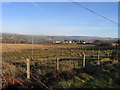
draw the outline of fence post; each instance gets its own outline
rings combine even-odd
[[[75,70],[75,63],[73,63],[73,66]]]
[[[83,54],[83,69],[85,66],[85,54]]]
[[[58,72],[59,68],[59,58],[57,58],[56,61],[56,69]]]
[[[27,79],[30,79],[30,60],[31,59],[27,58]]]
[[[99,50],[98,52],[98,62],[99,60]]]

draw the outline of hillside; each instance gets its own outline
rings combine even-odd
[[[53,36],[39,35],[34,35],[20,34],[6,33],[2,33],[2,37],[1,38],[3,43],[28,43],[28,44],[32,43],[32,37],[34,42],[34,43],[41,44],[49,44],[53,42],[54,41],[59,40],[63,41],[64,40],[115,40],[117,39],[106,37],[102,37],[88,36]]]
[[[43,35],[30,35],[16,34],[6,33],[2,33],[2,42],[5,43],[29,43],[27,44],[32,43],[32,37],[35,43],[36,42],[39,43],[37,42],[42,43],[46,41],[51,41],[51,38],[48,37]]]
[[[90,36],[53,36],[51,37],[58,38],[64,38],[69,39],[82,40],[112,40],[112,38],[108,37],[102,37]]]

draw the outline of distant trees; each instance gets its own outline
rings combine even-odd
[[[93,42],[97,45],[100,45],[100,40],[96,40]]]
[[[120,40],[117,41],[118,46],[120,46]]]
[[[29,40],[21,40],[9,39],[4,39],[0,41],[3,43],[16,44],[31,44],[33,43]],[[34,41],[34,44],[52,44],[52,41],[46,41],[48,40],[44,41],[41,40],[42,41],[38,40],[40,41]]]
[[[97,45],[102,46],[112,46],[112,41],[110,40],[103,40],[105,41],[101,40],[96,40],[93,42]]]

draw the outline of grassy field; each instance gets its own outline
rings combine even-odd
[[[82,66],[83,55],[84,53],[86,57],[86,64],[98,60],[98,52],[99,54],[99,59],[107,58],[111,57],[111,54],[114,49],[110,50],[105,48],[103,50],[99,50],[99,48],[95,46],[90,46],[84,45],[86,46],[74,45],[36,45],[24,44],[3,44],[2,47],[2,56],[3,62],[5,62],[14,65],[22,67],[21,66],[21,65],[26,66],[26,60],[27,58],[31,59],[32,58],[31,62],[31,66],[33,66],[34,67],[36,62],[37,62],[37,66],[45,71],[47,71],[55,70],[56,66],[56,60],[57,58],[61,61],[59,63],[60,69],[61,70],[72,70],[74,68],[81,68]],[[33,46],[33,50],[32,49]],[[49,69],[50,68],[52,69]]]
[[[83,52],[84,54],[85,52],[86,56],[96,56],[98,52],[98,48],[95,47],[97,46],[88,46],[84,45],[86,46],[70,45],[33,45],[33,54],[32,51],[32,45],[28,44],[3,44],[2,47],[3,56],[3,60],[20,60],[33,57],[36,61],[37,58],[38,60],[41,59],[46,59],[59,58],[74,57],[78,57],[82,56]],[[106,49],[102,49],[104,50],[99,50],[99,54],[102,56],[105,56],[110,55],[113,50],[112,48],[112,50]]]
[[[38,81],[41,77],[43,83],[49,87],[54,87],[54,84],[56,88],[57,87],[61,87],[65,85],[64,84],[66,85],[66,80],[67,80],[71,78],[72,81],[72,76],[76,76],[76,75],[78,71],[76,70],[79,70],[83,68],[82,66],[83,64],[83,54],[85,54],[86,63],[85,61],[86,67],[84,67],[90,70],[87,70],[92,72],[92,67],[97,65],[96,62],[108,62],[112,61],[111,56],[112,56],[112,52],[116,50],[116,48],[114,47],[103,47],[92,45],[34,45],[32,46],[31,44],[2,44],[2,50],[3,68],[3,72],[6,76],[6,73],[10,74],[8,75],[16,79],[20,82],[20,81],[25,83],[25,82],[29,83],[28,82],[26,78],[26,60],[28,57],[31,61],[31,84],[33,84],[35,78],[33,80],[33,76],[37,78],[38,78]],[[56,59],[59,59],[59,69],[56,73]],[[52,80],[50,82],[54,82],[51,84],[49,84],[48,80]],[[4,83],[3,86],[5,87],[9,84]],[[70,74],[70,78],[66,78],[64,77],[68,75],[68,76],[69,77]],[[56,79],[58,78],[59,79],[57,81],[55,80],[55,81],[52,79]],[[55,82],[57,82],[57,85],[55,84],[53,83]],[[57,76],[53,77],[50,76],[55,76],[53,75],[57,75]],[[98,57],[99,55],[99,59],[98,61]],[[60,76],[58,75],[62,75],[63,76]],[[102,66],[98,67],[101,68],[101,67]],[[93,71],[97,71],[95,70],[93,70]],[[66,79],[65,81],[63,79]],[[35,87],[34,84],[33,87]],[[110,64],[109,62],[108,64]],[[91,68],[91,70],[89,69]],[[81,80],[80,82],[82,82]],[[80,87],[79,85],[78,87]],[[32,48],[33,47],[33,50]],[[89,75],[88,76],[89,78]],[[6,81],[6,78],[5,79]],[[73,81],[72,82],[73,84]]]

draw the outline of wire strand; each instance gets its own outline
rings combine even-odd
[[[108,18],[100,14],[99,14],[92,10],[81,5],[76,2],[72,1],[74,0],[68,0],[75,4],[90,12],[96,15],[105,19],[106,20],[112,22],[110,23],[119,24],[117,23],[112,20],[111,20]]]

